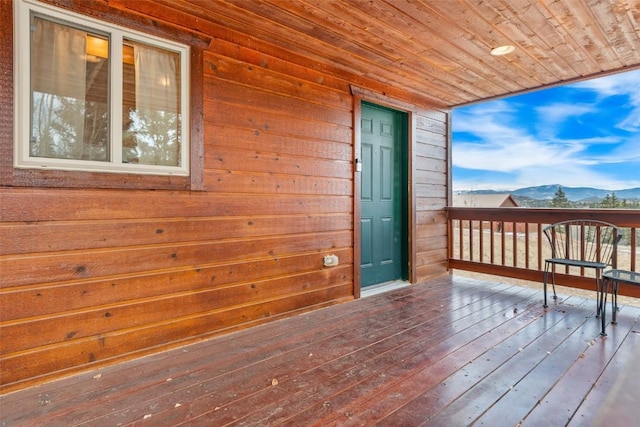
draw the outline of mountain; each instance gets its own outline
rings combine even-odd
[[[615,193],[618,200],[640,200],[640,187],[620,190],[609,190],[590,187],[567,187],[557,184],[552,185],[546,185],[522,188],[510,191],[483,190],[469,191],[461,191],[462,194],[492,194],[507,193],[515,196],[539,200],[552,200],[560,186],[568,199],[575,202],[582,201],[590,201],[603,199],[609,194]]]
[[[558,185],[542,185],[544,186],[522,188],[514,191],[510,194],[529,197],[533,199],[553,199],[559,187],[561,187],[569,201],[579,201],[585,199],[599,198],[602,199],[612,191],[588,187],[565,187]],[[640,188],[638,192],[640,196]],[[616,196],[620,197],[616,192]]]

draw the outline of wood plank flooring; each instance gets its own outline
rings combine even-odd
[[[69,426],[76,425],[109,426],[141,425],[160,426],[188,425],[199,426],[373,426],[496,426],[627,425],[638,420],[638,387],[629,387],[638,376],[632,368],[635,356],[640,357],[640,307],[621,306],[617,325],[607,325],[607,337],[600,337],[600,322],[595,317],[595,300],[576,297],[563,297],[546,311],[542,307],[542,290],[453,276],[357,300],[274,322],[169,351],[0,396],[0,426]]]

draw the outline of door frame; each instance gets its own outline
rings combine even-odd
[[[360,224],[361,208],[360,204],[361,192],[361,174],[357,169],[357,164],[361,150],[361,132],[362,102],[364,101],[406,114],[407,120],[406,125],[407,129],[405,142],[407,153],[407,162],[403,166],[407,168],[408,194],[406,218],[402,219],[407,222],[407,263],[408,281],[412,284],[416,283],[416,261],[415,257],[416,251],[416,227],[415,186],[413,176],[415,160],[415,133],[416,107],[410,104],[392,99],[385,95],[351,85],[351,92],[353,96],[353,133],[354,137],[353,146],[353,225],[354,229],[353,238],[353,291],[355,299],[361,297],[361,231]]]

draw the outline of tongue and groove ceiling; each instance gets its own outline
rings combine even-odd
[[[391,92],[401,92],[443,108],[448,108],[635,68],[640,65],[640,0],[218,0],[155,0],[156,10],[161,5],[180,13],[188,13],[284,49],[316,63],[318,67],[329,67],[349,75],[364,84],[375,82]],[[515,52],[501,57],[490,56],[490,50],[500,45],[514,45]]]

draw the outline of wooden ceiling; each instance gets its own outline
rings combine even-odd
[[[319,67],[331,67],[364,84],[374,82],[393,91],[402,91],[440,107],[448,108],[563,83],[631,69],[640,66],[640,0],[217,0],[159,0],[180,12],[188,12],[285,49],[317,63]],[[515,53],[496,58],[488,53],[492,48],[507,44],[515,46]]]

